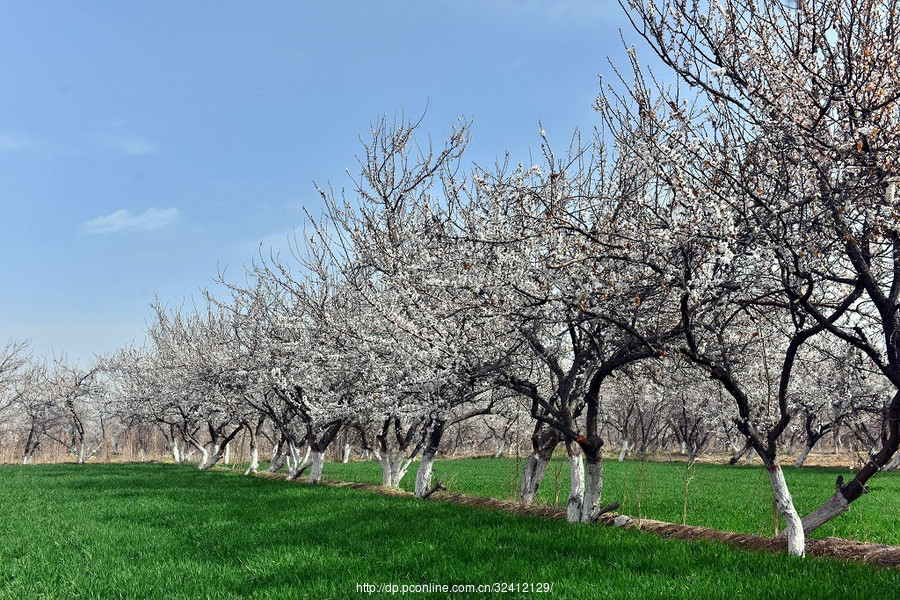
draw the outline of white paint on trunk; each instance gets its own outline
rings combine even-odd
[[[632,446],[628,441],[629,440],[624,440],[622,444],[622,448],[618,456],[618,461],[623,462],[625,457]]]
[[[502,456],[504,450],[506,445],[506,439],[501,439],[498,444],[495,450],[494,454],[494,458],[498,458]]]
[[[259,452],[258,448],[255,444],[250,447],[250,462],[246,471],[245,470],[245,475],[258,472],[259,466]]]
[[[435,458],[435,454],[426,450],[422,457],[416,474],[415,487],[415,496],[422,499],[426,493],[431,489],[433,474],[433,467]]]
[[[316,484],[321,481],[324,462],[324,452],[318,451],[312,451],[312,463],[308,482],[311,484]]]
[[[569,522],[578,522],[582,520],[582,510],[584,505],[585,491],[585,475],[583,454],[579,451],[577,451],[569,454],[570,471],[570,489],[567,510],[567,518]]]
[[[231,444],[230,442],[226,443],[226,444],[224,448],[223,459],[223,463],[227,465],[228,464],[230,464],[231,452],[230,453]]]
[[[177,441],[172,441],[170,445],[170,450],[172,454],[174,462],[177,464],[181,464],[183,462],[182,451]]]
[[[773,467],[767,468],[774,494],[776,507],[786,523],[786,535],[788,543],[788,554],[796,556],[805,556],[805,537],[803,523],[795,507],[780,465],[776,463]]]
[[[751,463],[754,459],[756,455],[756,451],[754,447],[750,447],[746,455],[745,460],[746,463]]]
[[[603,484],[603,468],[602,457],[596,462],[587,461],[585,470],[586,474],[586,481],[581,521],[592,522],[597,515],[595,513],[600,509],[599,502],[601,497]]]
[[[379,461],[382,469],[382,486],[387,487],[398,487],[403,477],[406,473],[411,462],[411,459],[407,459],[403,455],[395,456],[388,452],[386,452],[380,455]]]
[[[823,504],[814,511],[802,519],[802,525],[805,533],[811,532],[838,516],[849,510],[849,503],[842,493],[838,490],[827,502]]]
[[[793,467],[802,467],[811,451],[813,446],[807,444],[804,449],[804,450],[796,460]]]
[[[288,470],[287,479],[290,480],[296,479],[304,469],[308,467],[308,462],[311,450],[309,446],[306,446],[306,451],[301,459],[300,448],[290,443],[288,448],[289,452],[285,459],[288,465]]]
[[[887,471],[897,469],[900,465],[900,451],[898,451],[893,457],[885,466],[883,470]]]
[[[345,464],[349,462],[351,451],[352,446],[349,442],[345,442],[342,449],[342,457],[341,462]]]
[[[210,458],[210,454],[206,447],[202,447],[200,450],[201,454],[201,458],[198,464],[198,469],[206,469]]]
[[[522,477],[519,494],[519,502],[526,504],[530,504],[534,503],[537,492],[544,476],[549,462],[546,458],[542,457],[539,453],[535,452],[529,458],[525,466]]]
[[[284,450],[284,441],[279,441],[273,448],[270,464],[267,470],[269,472],[276,472],[283,466],[286,456]]]

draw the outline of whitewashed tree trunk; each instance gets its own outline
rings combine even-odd
[[[891,460],[885,466],[883,470],[887,471],[897,469],[900,465],[900,452],[897,452]]]
[[[602,457],[595,462],[587,460],[585,469],[586,477],[585,488],[581,519],[583,522],[592,522],[597,515],[595,514],[599,509],[599,502],[601,497],[603,484],[603,470]]]
[[[405,458],[403,454],[396,456],[387,451],[380,455],[379,461],[382,469],[382,487],[398,487],[403,477],[407,472],[411,459]]]
[[[776,464],[772,467],[767,468],[774,494],[776,507],[786,523],[786,535],[788,543],[788,554],[795,556],[805,557],[805,536],[803,523],[795,507],[780,465]]]
[[[181,464],[183,461],[183,457],[182,450],[179,446],[177,440],[173,440],[170,444],[170,450],[172,454],[174,462],[177,464]]]
[[[224,447],[223,457],[222,459],[224,464],[231,464],[231,442],[227,442]]]
[[[344,464],[348,463],[350,458],[352,446],[348,441],[343,444],[341,462]]]
[[[300,476],[305,469],[309,467],[309,458],[311,450],[307,445],[305,453],[301,458],[300,448],[291,443],[287,445],[289,452],[285,459],[288,466],[287,480],[293,480]]]
[[[545,474],[549,461],[538,452],[534,452],[529,458],[525,466],[522,477],[519,494],[519,502],[527,504],[531,504],[535,502],[537,492]]]
[[[250,453],[250,461],[247,469],[245,472],[245,476],[257,472],[259,468],[259,451],[257,446],[255,442],[251,442]]]
[[[433,475],[433,469],[435,458],[435,454],[426,450],[423,454],[416,474],[415,489],[415,496],[422,499],[431,488]]]
[[[582,520],[582,514],[585,498],[585,479],[584,460],[580,449],[573,449],[569,451],[570,474],[570,489],[567,508],[567,520],[570,522],[578,522]]]
[[[316,450],[312,452],[312,461],[310,473],[308,480],[309,484],[316,484],[321,482],[324,463],[324,452],[322,451]]]
[[[623,440],[622,447],[618,457],[618,462],[623,462],[625,457],[632,446],[628,440]]]
[[[794,464],[794,467],[802,467],[805,461],[813,448],[814,447],[808,444],[804,448],[803,452],[799,455]]]
[[[802,525],[804,532],[809,532],[814,530],[828,522],[834,518],[848,511],[850,504],[838,488],[838,491],[826,502],[820,506],[815,511],[802,518]]]
[[[201,458],[198,464],[198,469],[204,469],[208,468],[208,463],[210,467],[211,465],[209,463],[210,459],[210,455],[209,451],[206,447],[199,448],[201,453]]]
[[[501,439],[497,446],[493,455],[494,458],[498,458],[502,456],[504,449],[505,451],[506,441],[505,439]]]
[[[681,441],[680,444],[680,454],[683,455],[687,454],[687,446],[685,441]]]
[[[280,439],[273,447],[269,466],[267,470],[269,472],[277,472],[284,464],[286,456],[285,447],[286,442]]]

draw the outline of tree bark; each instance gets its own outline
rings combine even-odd
[[[426,448],[423,454],[416,474],[415,489],[415,496],[418,498],[425,498],[428,493],[431,489],[433,474],[433,469],[435,458],[435,452],[430,448]]]
[[[631,447],[628,441],[623,439],[622,448],[618,456],[618,461],[623,462],[626,455]]]
[[[805,557],[805,536],[803,523],[795,507],[780,465],[776,464],[767,468],[774,494],[776,507],[786,523],[786,535],[788,543],[788,554],[795,556]]]
[[[213,465],[209,462],[210,460],[210,455],[209,450],[205,447],[198,448],[201,453],[201,458],[198,464],[198,469],[204,470],[209,468]]]
[[[324,462],[324,452],[319,450],[314,450],[312,453],[312,461],[310,473],[308,480],[309,484],[317,484],[321,482]]]
[[[582,514],[585,503],[585,479],[584,458],[580,449],[573,444],[569,450],[570,476],[570,489],[567,507],[567,520],[570,522],[580,522],[582,519]]]
[[[278,441],[273,448],[272,455],[269,466],[267,470],[270,473],[278,471],[284,464],[286,454],[284,450],[285,440],[284,442],[283,438],[278,440]]]
[[[382,470],[382,487],[398,487],[410,464],[412,459],[407,457],[402,453],[396,456],[388,452],[380,454],[379,460]]]
[[[560,436],[557,431],[539,422],[536,426],[531,438],[533,451],[526,464],[522,476],[519,493],[519,502],[526,504],[534,503],[540,485],[544,477],[548,465],[556,448],[559,444]]]
[[[803,451],[800,455],[796,460],[793,467],[802,467],[809,454],[813,448],[813,445],[807,443]]]
[[[519,503],[530,504],[535,502],[537,492],[545,474],[549,462],[548,458],[537,452],[528,457],[522,476],[519,494]]]
[[[897,453],[900,442],[900,391],[893,398],[888,409],[886,425],[888,430],[888,434],[880,450],[860,469],[849,483],[843,486],[843,478],[839,477],[836,485],[837,491],[831,498],[803,519],[803,527],[806,532],[812,531],[849,509],[849,504],[868,491],[867,481],[886,466]]]
[[[603,470],[602,457],[598,456],[594,461],[588,454],[585,468],[586,476],[585,490],[582,511],[581,520],[585,522],[593,522],[599,515],[599,502],[601,497],[603,484]]]

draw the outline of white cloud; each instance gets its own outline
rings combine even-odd
[[[93,219],[85,223],[82,228],[82,233],[91,235],[135,231],[147,231],[161,229],[174,223],[179,215],[179,211],[175,208],[159,210],[155,208],[151,208],[140,214],[134,215],[126,209],[120,209],[110,214]]]
[[[102,141],[105,145],[129,155],[141,155],[155,153],[158,149],[153,143],[141,137],[124,135],[107,135],[102,137]]]

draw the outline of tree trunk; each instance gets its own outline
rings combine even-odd
[[[493,455],[494,458],[498,458],[502,456],[504,450],[506,445],[506,439],[501,439],[498,444]]]
[[[836,484],[836,493],[824,504],[808,515],[803,520],[803,526],[806,532],[812,531],[840,514],[847,511],[851,503],[868,491],[867,481],[891,462],[900,447],[900,392],[897,392],[889,405],[887,417],[888,436],[881,448],[862,468],[857,471],[853,479],[843,486],[843,477],[839,477]]]
[[[883,470],[887,471],[897,469],[900,465],[900,453],[897,453],[884,468]]]
[[[314,450],[312,453],[312,461],[310,473],[308,480],[309,484],[316,484],[321,482],[324,462],[324,452],[320,450]]]
[[[352,446],[348,441],[343,444],[341,461],[344,465],[348,463],[350,458]]]
[[[379,460],[382,470],[382,487],[399,487],[400,482],[405,474],[411,461],[412,460],[405,458],[403,452],[394,457],[390,452],[382,453]]]
[[[303,457],[300,456],[300,449],[292,443],[288,444],[289,455],[285,458],[288,466],[287,480],[293,480],[300,476],[304,470],[310,466],[309,458],[311,450],[309,446],[306,446],[306,451]]]
[[[208,464],[210,459],[210,454],[207,448],[201,446],[200,450],[201,454],[201,458],[198,464],[198,469],[206,469],[212,466],[211,464]]]
[[[625,457],[632,446],[627,440],[623,440],[622,448],[618,456],[618,461],[623,462]]]
[[[519,494],[519,503],[530,504],[535,502],[537,492],[545,474],[550,459],[538,452],[534,452],[529,458],[525,466],[522,476]]]
[[[749,463],[748,464],[752,462],[756,456],[756,450],[752,447],[750,447],[746,455],[745,459],[745,463]]]
[[[172,454],[174,462],[177,464],[181,464],[183,461],[183,456],[180,448],[177,441],[173,439],[170,445],[170,450]]]
[[[259,450],[257,440],[258,440],[255,429],[248,428],[250,449],[250,459],[248,467],[244,474],[247,475],[258,472],[259,467]]]
[[[247,475],[257,473],[259,468],[259,452],[258,448],[255,444],[251,444],[250,451],[250,461],[247,469],[244,474]]]
[[[805,557],[805,537],[803,523],[795,507],[780,465],[776,464],[767,468],[774,494],[776,507],[786,523],[786,535],[788,543],[788,554],[795,556]]]
[[[428,447],[423,453],[416,475],[415,488],[415,496],[422,499],[431,488],[433,473],[433,469],[435,458],[435,452]]]
[[[425,498],[432,486],[433,468],[434,463],[447,422],[442,419],[435,419],[431,426],[426,443],[423,449],[422,456],[416,475],[415,488],[415,496],[418,498]]]
[[[838,487],[838,491],[827,501],[802,519],[802,526],[805,533],[811,532],[838,516],[849,510],[849,503]]]
[[[585,479],[584,458],[581,449],[574,445],[569,448],[570,478],[570,489],[567,508],[567,520],[570,522],[580,522],[582,519],[582,513],[585,502]]]
[[[591,460],[589,455],[586,462],[586,480],[584,497],[581,520],[585,522],[593,522],[598,515],[594,513],[599,509],[599,502],[601,497],[603,484],[603,470],[602,457],[598,456],[596,461]]]
[[[746,443],[743,447],[738,450],[735,450],[732,457],[729,461],[728,465],[735,465],[751,448],[750,444]]]
[[[212,453],[206,452],[206,463],[200,468],[205,470],[210,469],[214,466],[221,460],[223,455],[227,450],[227,445],[223,447],[218,444],[216,444]]]
[[[802,453],[798,457],[795,462],[793,467],[802,467],[809,454],[813,448],[813,444],[807,443]]]
[[[273,448],[271,460],[267,471],[271,473],[276,472],[284,465],[286,455],[284,449],[285,443],[283,439],[279,439]]]

